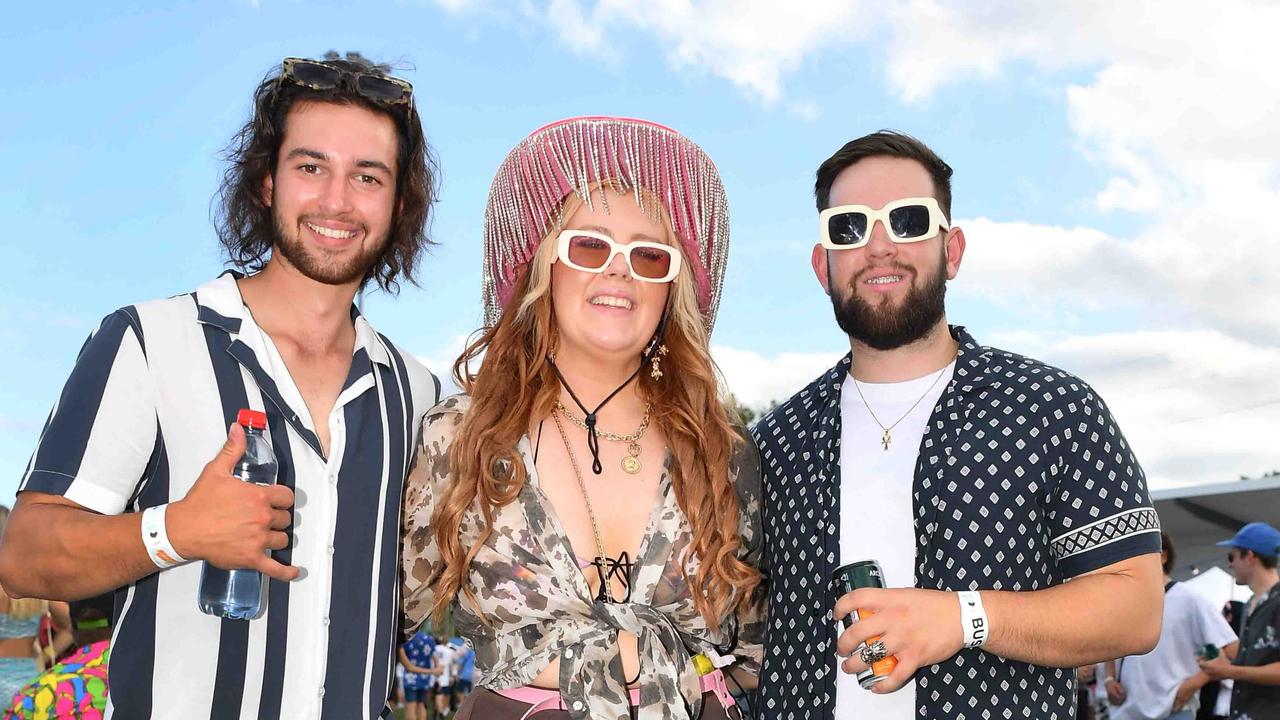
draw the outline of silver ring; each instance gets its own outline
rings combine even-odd
[[[885,658],[888,654],[884,642],[880,639],[869,645],[864,644],[860,650],[860,659],[868,666]]]

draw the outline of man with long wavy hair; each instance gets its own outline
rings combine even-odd
[[[118,588],[107,717],[385,718],[396,638],[398,522],[401,491],[421,417],[438,399],[440,385],[426,369],[375,331],[353,304],[356,293],[371,282],[391,293],[412,276],[423,247],[435,175],[409,84],[355,53],[316,60],[288,57],[256,88],[252,115],[231,144],[217,222],[221,244],[236,268],[186,295],[124,307],[108,316],[84,346],[30,462],[0,555],[0,580],[9,591],[29,596],[76,599]],[[266,576],[261,613],[251,620],[222,618],[197,612],[202,567],[255,570]],[[236,417],[244,408],[265,412],[267,436],[278,463],[277,485],[241,483],[232,473],[247,444]]]
[[[728,208],[715,166],[696,144],[666,127],[630,118],[586,117],[555,122],[533,133],[508,154],[492,185],[485,226],[484,293],[489,324],[454,368],[465,394],[449,398],[427,415],[416,464],[405,489],[404,603],[409,629],[453,607],[456,627],[474,646],[479,685],[459,709],[459,718],[641,720],[733,717],[724,671],[736,656],[751,671],[759,660],[761,582],[759,473],[754,448],[725,406],[708,346],[727,254]]]

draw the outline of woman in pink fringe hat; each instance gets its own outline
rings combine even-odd
[[[622,118],[583,116],[541,127],[513,149],[496,172],[485,216],[483,288],[487,325],[454,368],[463,392],[429,412],[405,497],[404,594],[407,629],[452,611],[455,627],[476,648],[477,689],[459,709],[459,718],[687,719],[739,717],[730,687],[750,684],[759,664],[762,627],[760,480],[756,450],[727,406],[708,347],[728,253],[728,210],[723,188],[712,160],[687,137],[656,123]]]

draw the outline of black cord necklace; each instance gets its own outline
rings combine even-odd
[[[603,468],[599,455],[599,439],[597,431],[597,414],[599,410],[617,395],[638,376],[643,364],[638,365],[636,369],[629,377],[598,404],[594,410],[588,411],[559,370],[552,357],[548,356],[547,361],[561,384],[584,415],[584,420],[588,434],[588,448],[592,456],[592,472],[597,475],[602,474]]]

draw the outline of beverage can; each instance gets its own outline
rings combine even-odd
[[[832,574],[832,582],[837,594],[841,595],[860,588],[885,588],[884,573],[878,562],[874,560],[865,560],[844,565],[835,569]],[[897,665],[897,658],[891,655],[871,664],[869,668],[857,674],[857,680],[862,687],[868,689],[888,676]],[[872,616],[873,612],[868,610],[856,609],[840,621],[846,629],[856,622]],[[866,641],[872,644],[880,640],[880,636],[873,636]],[[860,652],[867,644],[863,643],[855,652]]]

